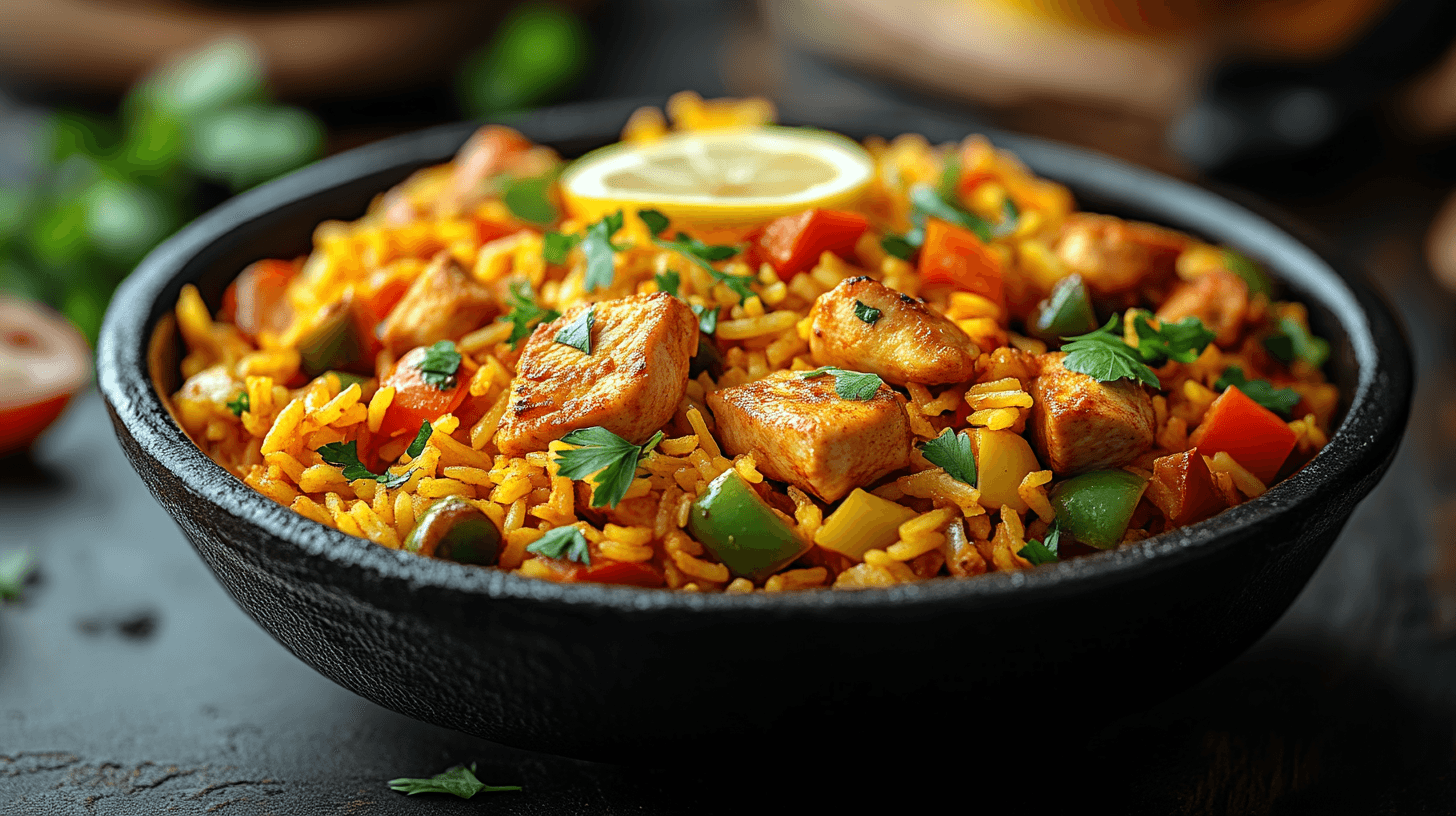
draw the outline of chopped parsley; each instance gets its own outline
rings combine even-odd
[[[881,239],[881,247],[886,253],[903,260],[908,261],[913,256],[917,245],[912,245],[905,236],[887,235]],[[923,234],[921,237],[923,242]]]
[[[1169,359],[1183,363],[1194,362],[1216,335],[1206,328],[1198,317],[1188,316],[1175,323],[1165,322],[1155,329],[1149,322],[1144,314],[1139,313],[1134,316],[1134,325],[1138,340],[1137,350],[1145,362],[1151,365],[1159,365]]]
[[[1058,561],[1059,557],[1058,549],[1060,532],[1059,525],[1059,520],[1054,520],[1045,537],[1045,541],[1038,541],[1034,539],[1027,540],[1018,554],[1035,566]]]
[[[555,222],[558,216],[557,210],[550,196],[550,188],[555,180],[555,172],[537,177],[506,180],[501,193],[502,200],[513,215],[522,220],[542,226],[549,225]]]
[[[1068,370],[1088,375],[1101,382],[1109,382],[1124,378],[1156,388],[1162,387],[1158,377],[1144,362],[1138,350],[1126,344],[1121,335],[1112,330],[1119,323],[1118,316],[1114,314],[1104,326],[1092,332],[1067,338],[1061,350],[1068,353],[1061,364]]]
[[[1001,221],[996,224],[992,231],[993,237],[998,238],[1008,236],[1015,232],[1019,225],[1020,210],[1008,194],[1003,201]]]
[[[405,452],[412,460],[419,457],[424,449],[433,432],[432,424],[426,420],[422,424],[417,435],[408,447]]]
[[[572,321],[557,332],[554,338],[554,342],[574,348],[587,355],[592,353],[591,331],[594,324],[595,304],[582,312]]]
[[[1240,391],[1260,405],[1283,416],[1289,417],[1301,397],[1297,391],[1287,388],[1277,388],[1267,381],[1258,379],[1248,380],[1240,366],[1228,366],[1215,384],[1215,389],[1221,392],[1232,386],[1236,386]]]
[[[945,161],[936,189],[938,196],[946,202],[956,202],[958,195],[958,190],[962,167],[961,156],[952,153]]]
[[[20,600],[24,585],[34,566],[34,558],[31,552],[25,549],[17,549],[0,554],[0,600]]]
[[[653,243],[659,247],[677,252],[706,271],[717,281],[725,285],[743,300],[753,297],[754,293],[749,285],[754,279],[750,276],[733,275],[719,270],[712,266],[712,262],[725,260],[739,253],[740,247],[725,245],[709,245],[682,232],[677,232],[675,240],[667,240],[657,236],[670,227],[670,220],[657,210],[638,210],[638,215],[653,233]]]
[[[809,371],[805,371],[800,374],[801,378],[808,379],[826,375],[834,376],[836,393],[845,400],[866,401],[872,398],[883,384],[882,379],[877,375],[846,370],[831,366],[825,366]]]
[[[993,227],[989,222],[962,208],[952,201],[944,198],[931,188],[925,185],[918,185],[909,192],[912,208],[911,219],[916,228],[906,236],[906,240],[916,245],[923,243],[925,219],[929,217],[937,218],[951,224],[970,230],[984,243],[990,243],[993,238]],[[919,241],[912,238],[912,234],[918,236]]]
[[[700,306],[694,304],[690,304],[690,309],[698,318],[700,331],[706,334],[711,335],[715,334],[719,318],[719,309],[715,307]]]
[[[591,564],[588,543],[580,529],[574,526],[565,526],[549,530],[539,539],[526,547],[526,551],[560,560],[568,560],[587,565]]]
[[[392,474],[387,471],[381,474],[376,474],[368,470],[359,460],[357,450],[357,441],[352,440],[347,442],[336,442],[323,445],[317,451],[321,458],[328,464],[342,467],[342,476],[349,481],[361,479],[373,479],[386,488],[398,488],[406,482],[414,471],[410,470],[403,474]]]
[[[521,340],[527,338],[538,323],[552,321],[560,317],[560,312],[540,306],[534,298],[529,282],[523,280],[511,283],[508,303],[511,307],[509,313],[497,319],[513,323],[512,333],[507,340],[513,349],[517,348]]]
[[[243,413],[251,410],[249,393],[245,390],[240,392],[236,398],[226,403],[226,407],[232,412],[235,417],[240,417]]]
[[[454,388],[459,384],[456,376],[462,357],[451,341],[441,340],[425,350],[421,360],[414,365],[420,372],[424,381],[438,390],[447,391]]]
[[[614,281],[615,267],[614,253],[628,248],[613,243],[611,239],[623,226],[623,211],[619,210],[588,226],[584,237],[581,241],[581,246],[587,262],[583,288],[588,292],[601,288],[610,287]]]
[[[679,273],[672,270],[654,274],[654,281],[660,291],[664,292],[674,297],[678,297],[680,288],[681,279]]]
[[[549,263],[559,265],[565,263],[570,250],[581,242],[581,236],[574,234],[566,234],[553,231],[549,231],[543,234],[543,257]]]
[[[1302,323],[1290,317],[1281,317],[1276,322],[1276,333],[1266,338],[1263,342],[1266,349],[1277,358],[1287,364],[1299,358],[1317,369],[1326,362],[1330,353],[1330,346],[1326,340],[1312,335]]]
[[[966,431],[956,432],[948,427],[940,435],[921,446],[921,452],[925,459],[945,470],[948,475],[971,486],[975,486],[977,478],[977,471],[970,436]]]
[[[600,425],[568,432],[561,441],[578,447],[557,452],[555,458],[559,465],[558,474],[580,481],[590,478],[594,485],[590,505],[594,507],[608,506],[615,507],[620,503],[635,477],[637,464],[664,436],[660,430],[645,445],[635,445]]]
[[[391,780],[387,783],[391,789],[409,795],[425,793],[439,793],[450,794],[463,799],[468,799],[481,792],[521,791],[521,786],[492,786],[481,783],[474,773],[476,765],[472,763],[471,767],[457,766],[430,778],[399,778]]]
[[[866,324],[873,325],[879,320],[882,315],[882,311],[878,309],[871,307],[856,299],[854,306],[854,313],[857,318]]]

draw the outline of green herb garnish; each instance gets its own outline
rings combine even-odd
[[[439,390],[446,391],[455,388],[458,383],[456,376],[462,358],[451,341],[442,340],[427,348],[420,362],[414,365],[421,372],[423,381]]]
[[[497,319],[510,322],[514,325],[508,341],[513,349],[517,348],[520,341],[529,336],[538,323],[552,321],[560,317],[560,312],[542,307],[536,302],[529,283],[523,280],[511,283],[508,303],[511,307],[509,313]]]
[[[881,246],[887,254],[908,261],[913,256],[918,244],[912,245],[905,236],[887,235],[881,240]],[[923,232],[920,237],[923,243]]]
[[[664,436],[660,430],[644,445],[635,445],[603,427],[595,426],[572,431],[560,440],[577,448],[558,452],[554,455],[559,465],[558,474],[580,481],[590,477],[594,485],[591,502],[592,507],[608,506],[615,507],[622,499],[635,477],[637,464]]]
[[[1039,565],[1059,561],[1058,547],[1060,534],[1059,520],[1054,520],[1045,537],[1045,541],[1027,540],[1024,547],[1017,553],[1033,565]]]
[[[872,398],[883,384],[883,380],[877,375],[846,370],[831,366],[825,366],[814,370],[802,372],[800,378],[809,379],[830,374],[834,377],[836,393],[845,400],[866,401]]]
[[[921,445],[921,452],[926,460],[944,469],[950,476],[971,486],[975,486],[977,478],[977,471],[970,436],[966,431],[958,433],[948,427],[939,436]]]
[[[1152,327],[1144,314],[1137,314],[1134,318],[1134,325],[1138,338],[1137,350],[1145,362],[1151,365],[1158,365],[1169,359],[1184,363],[1194,362],[1216,335],[1206,328],[1198,317],[1188,316],[1175,323],[1164,322],[1157,328]]]
[[[549,530],[539,539],[526,547],[527,551],[560,560],[568,560],[587,565],[591,563],[587,539],[576,526],[565,526]]]
[[[599,288],[609,288],[614,281],[615,263],[614,252],[625,250],[627,246],[614,244],[611,239],[623,226],[623,211],[619,210],[588,226],[580,245],[587,260],[584,282],[585,291],[591,292]]]
[[[906,235],[906,240],[915,245],[923,244],[924,234],[924,226],[926,218],[933,217],[970,230],[984,243],[989,243],[993,238],[993,227],[989,222],[962,208],[952,201],[941,197],[935,190],[925,185],[918,185],[909,192],[912,209],[911,219],[917,228]],[[918,240],[912,236],[918,236]]]
[[[581,236],[574,234],[566,234],[553,231],[549,231],[543,234],[543,257],[548,263],[560,265],[565,263],[570,250],[581,242]]]
[[[538,177],[517,179],[507,179],[503,184],[501,195],[502,200],[513,215],[522,220],[541,226],[550,225],[557,220],[558,212],[549,195],[550,188],[555,179],[555,172]]]
[[[1000,238],[1013,234],[1019,225],[1020,210],[1008,194],[1003,201],[1001,221],[997,223],[992,232],[993,237]]]
[[[24,585],[34,566],[34,558],[31,552],[25,549],[6,551],[0,558],[0,600],[20,600]]]
[[[951,153],[945,161],[936,189],[936,193],[943,201],[955,203],[958,199],[958,190],[962,166],[960,156]]]
[[[690,304],[690,309],[698,318],[700,331],[707,335],[711,335],[715,334],[720,315],[718,307],[710,307]]]
[[[1294,408],[1301,398],[1297,391],[1287,388],[1277,388],[1267,381],[1258,379],[1248,380],[1240,366],[1228,366],[1215,384],[1215,389],[1221,392],[1234,385],[1248,397],[1265,408],[1287,417],[1291,415]]]
[[[589,356],[592,352],[591,331],[594,324],[595,304],[581,313],[572,321],[557,332],[554,338],[554,342],[574,348]]]
[[[671,270],[654,274],[654,281],[660,291],[664,292],[674,297],[679,297],[679,292],[681,279],[678,272]]]
[[[637,214],[648,228],[651,235],[655,238],[668,228],[670,223],[670,219],[662,213],[654,209],[647,209],[645,210],[639,210]]]
[[[408,447],[405,452],[412,460],[419,457],[424,449],[433,432],[432,424],[428,421],[424,421],[421,426],[415,438]]]
[[[1093,332],[1066,338],[1062,350],[1068,353],[1062,362],[1063,368],[1088,375],[1101,382],[1109,382],[1124,378],[1156,388],[1161,387],[1158,377],[1143,361],[1138,351],[1124,342],[1121,335],[1113,331],[1113,327],[1119,324],[1118,315],[1113,315],[1103,327]]]
[[[1266,349],[1277,358],[1287,364],[1299,359],[1318,369],[1329,358],[1330,350],[1329,344],[1325,339],[1314,336],[1298,321],[1289,317],[1280,317],[1276,323],[1276,333],[1266,338],[1263,342]]]
[[[391,780],[387,783],[391,789],[411,795],[426,793],[441,793],[454,795],[467,800],[481,792],[521,791],[521,786],[491,786],[480,782],[474,772],[477,765],[473,764],[468,769],[463,766],[457,766],[430,778],[400,778]]]
[[[854,313],[857,318],[866,324],[873,325],[879,320],[882,315],[882,311],[878,309],[871,307],[856,299],[854,306]]]
[[[1258,293],[1272,298],[1272,284],[1267,275],[1249,258],[1235,251],[1226,248],[1221,251],[1224,268],[1240,277],[1245,282],[1250,298]]]
[[[656,236],[670,227],[670,220],[657,210],[639,210],[638,215],[653,233],[653,244],[677,252],[706,271],[717,281],[725,285],[743,300],[753,297],[754,293],[749,285],[754,279],[750,276],[732,275],[712,267],[712,262],[724,260],[741,252],[740,247],[721,245],[709,245],[682,232],[678,232],[675,240],[670,241]]]
[[[386,488],[397,488],[407,482],[414,469],[402,474],[392,474],[388,472],[376,474],[364,467],[357,455],[357,441],[352,440],[347,442],[336,442],[323,445],[317,451],[321,458],[328,464],[342,467],[342,475],[346,480],[373,479]]]
[[[232,412],[235,417],[240,417],[243,413],[251,410],[250,403],[250,397],[247,391],[241,391],[236,398],[226,403],[226,407]]]

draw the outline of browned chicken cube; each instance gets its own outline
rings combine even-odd
[[[847,400],[837,394],[833,375],[804,378],[802,372],[780,371],[754,382],[710,393],[708,402],[717,422],[717,438],[729,455],[753,453],[759,471],[774,479],[790,483],[827,501],[834,501],[883,475],[908,466],[912,437],[900,395],[884,385],[867,401]]]
[[[1055,253],[1070,273],[1080,274],[1094,295],[1103,296],[1133,292],[1145,285],[1166,279],[1172,275],[1178,256],[1192,240],[1177,232],[1145,223],[1128,221],[1111,216],[1086,213],[1072,213],[1065,222],[1055,248]]]
[[[963,330],[921,300],[893,290],[867,277],[848,278],[818,298],[811,312],[810,348],[817,364],[877,374],[885,381],[899,385],[914,383],[932,385],[963,382],[973,378],[980,349]]]
[[[435,256],[379,326],[378,334],[383,343],[397,354],[418,346],[430,345],[441,340],[452,339],[475,329],[492,319],[499,311],[498,303],[489,290],[477,283],[461,270],[446,251]]]
[[[1188,316],[1198,317],[1208,329],[1216,334],[1215,341],[1220,347],[1228,348],[1237,344],[1248,310],[1248,291],[1246,283],[1234,273],[1221,269],[1214,269],[1190,281],[1182,282],[1173,289],[1156,314],[1159,322],[1176,322]]]
[[[554,322],[539,325],[526,342],[511,387],[510,400],[494,440],[502,453],[513,456],[546,449],[548,443],[575,429],[601,426],[632,442],[641,444],[671,419],[685,395],[690,360],[696,352],[699,334],[697,318],[681,300],[661,292],[574,306]],[[576,322],[587,309],[593,309],[590,354],[556,340],[557,333]]]
[[[1066,354],[1059,352],[1042,356],[1042,369],[1032,386],[1032,422],[1033,436],[1040,459],[1059,476],[1095,469],[1120,467],[1131,462],[1151,446],[1155,435],[1155,416],[1151,398],[1141,385],[1124,379],[1104,383],[1084,374],[1067,370],[1061,363]]]

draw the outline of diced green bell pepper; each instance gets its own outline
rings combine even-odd
[[[1098,325],[1087,288],[1081,276],[1074,274],[1061,279],[1056,283],[1048,297],[1039,304],[1033,323],[1029,328],[1030,333],[1045,340],[1058,340],[1063,337],[1073,336],[1094,331]]]
[[[298,345],[301,358],[301,367],[306,376],[312,378],[331,370],[367,370],[373,363],[368,340],[360,326],[351,301],[346,299],[334,303],[325,308],[314,325],[299,338]]]
[[[467,564],[490,565],[497,563],[501,546],[501,534],[493,522],[480,510],[457,496],[448,496],[435,502],[420,516],[404,543],[404,550]]]
[[[1223,248],[1223,259],[1225,268],[1244,280],[1250,297],[1259,294],[1272,298],[1273,294],[1273,285],[1267,274],[1249,258],[1233,250]]]
[[[1120,543],[1139,501],[1147,486],[1146,480],[1124,470],[1101,470],[1078,475],[1060,483],[1054,489],[1050,497],[1062,530],[1084,544],[1101,549],[1110,549]]]
[[[730,469],[712,481],[703,495],[691,506],[687,531],[736,576],[757,581],[795,560],[806,548],[792,528],[773,512],[736,470]]]

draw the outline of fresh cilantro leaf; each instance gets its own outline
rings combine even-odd
[[[350,481],[361,479],[373,479],[385,487],[390,489],[397,488],[407,482],[414,470],[401,474],[393,474],[386,472],[382,474],[375,474],[362,465],[358,457],[356,440],[345,442],[328,443],[320,447],[317,452],[325,463],[341,467],[343,477]]]
[[[458,383],[456,376],[462,358],[451,341],[442,340],[427,348],[420,362],[414,366],[422,373],[422,380],[439,390],[446,391],[455,388]]]
[[[427,420],[422,423],[417,435],[408,447],[405,452],[412,460],[419,457],[424,449],[433,432],[432,424]]]
[[[693,255],[706,261],[721,261],[732,257],[741,251],[740,247],[729,245],[710,245],[683,232],[678,232],[675,239],[672,243]]]
[[[992,226],[985,220],[944,199],[933,189],[925,185],[918,185],[910,191],[910,199],[912,206],[911,220],[916,226],[920,241],[911,241],[917,245],[923,242],[923,230],[926,217],[933,217],[970,230],[985,243],[989,243],[993,237]],[[911,235],[907,233],[906,240],[911,240]]]
[[[881,246],[887,254],[908,261],[913,255],[917,245],[912,245],[905,236],[887,235],[881,240]],[[923,242],[923,232],[920,238]]]
[[[34,557],[30,551],[23,549],[9,550],[0,556],[0,600],[20,600],[25,582],[34,567]]]
[[[705,334],[712,335],[716,332],[719,316],[719,309],[716,307],[709,307],[692,304],[690,308],[694,314],[698,317],[700,331]]]
[[[554,338],[554,342],[574,348],[589,356],[592,352],[591,332],[594,324],[595,305],[593,305],[579,314],[575,319],[557,332]]]
[[[592,507],[609,506],[614,507],[619,504],[634,479],[638,461],[662,439],[660,431],[644,445],[635,445],[600,426],[571,431],[560,440],[577,447],[571,450],[563,450],[556,454],[560,475],[580,481],[590,477],[594,485],[591,502]]]
[[[657,236],[667,229],[670,223],[670,219],[662,213],[654,209],[647,209],[645,210],[639,210],[637,214],[648,228],[653,237]]]
[[[1034,565],[1039,565],[1054,562],[1059,560],[1058,548],[1060,532],[1059,521],[1054,521],[1047,533],[1044,541],[1028,540],[1018,554]]]
[[[1156,374],[1143,362],[1137,350],[1127,345],[1113,329],[1119,322],[1118,315],[1113,315],[1103,327],[1092,332],[1062,339],[1067,341],[1061,348],[1067,355],[1062,362],[1064,368],[1090,376],[1099,381],[1108,382],[1124,378],[1157,388],[1161,386]]]
[[[515,349],[523,339],[529,336],[536,325],[542,322],[550,322],[561,316],[557,310],[543,308],[536,302],[529,283],[523,280],[511,284],[508,302],[512,309],[508,314],[497,319],[513,323],[513,329],[507,341]]]
[[[1232,385],[1238,387],[1240,391],[1260,405],[1286,417],[1291,415],[1294,408],[1301,398],[1297,391],[1287,388],[1276,388],[1268,381],[1258,379],[1248,380],[1240,366],[1228,366],[1215,384],[1215,389],[1221,392]]]
[[[1287,364],[1298,358],[1317,368],[1323,365],[1328,359],[1330,352],[1329,344],[1325,339],[1314,336],[1298,321],[1289,317],[1280,317],[1276,323],[1276,333],[1264,339],[1264,346],[1276,357]]]
[[[929,461],[945,470],[950,476],[971,486],[975,486],[977,478],[977,471],[969,432],[962,431],[958,433],[948,427],[936,438],[928,441],[921,446],[922,455]]]
[[[954,202],[958,200],[959,193],[958,189],[960,180],[962,165],[960,155],[952,154],[946,160],[936,188],[936,193],[943,201]]]
[[[235,417],[240,417],[243,413],[251,410],[250,403],[250,397],[247,391],[241,391],[235,399],[226,403],[226,407],[232,412]]]
[[[882,315],[882,311],[878,309],[871,307],[856,299],[854,306],[854,313],[857,318],[866,324],[873,325],[879,320]]]
[[[588,543],[581,531],[576,526],[565,526],[549,530],[539,539],[526,547],[526,551],[561,560],[569,560],[587,565],[591,564]]]
[[[835,390],[840,397],[847,400],[866,401],[872,398],[883,384],[883,380],[876,375],[867,373],[850,371],[830,366],[825,366],[814,370],[801,372],[801,378],[808,379],[831,374],[835,380]]]
[[[681,279],[679,273],[672,270],[654,274],[654,280],[659,290],[675,297],[679,296],[679,292]]]
[[[1001,221],[996,224],[992,231],[993,237],[998,238],[1008,236],[1015,232],[1019,225],[1020,210],[1008,194],[1003,201]]]
[[[1143,313],[1134,316],[1134,324],[1138,339],[1137,351],[1148,365],[1158,365],[1169,359],[1184,363],[1194,362],[1216,335],[1205,327],[1201,320],[1194,316],[1188,316],[1175,323],[1166,322],[1154,329]]]
[[[481,792],[521,791],[521,786],[491,786],[480,782],[474,772],[477,765],[473,764],[468,769],[463,766],[457,766],[430,778],[399,778],[391,780],[387,783],[392,790],[412,795],[424,793],[440,793],[451,794],[464,799],[468,799]]]
[[[544,226],[552,224],[557,220],[558,212],[550,196],[550,188],[555,179],[554,173],[538,177],[507,180],[502,191],[502,200],[513,215],[524,221]]]
[[[566,262],[569,251],[581,242],[581,236],[574,234],[565,234],[553,231],[547,231],[543,236],[543,257],[548,263],[560,265]]]
[[[610,240],[623,226],[624,216],[620,209],[589,226],[581,243],[587,262],[584,284],[586,291],[590,292],[600,288],[610,287],[614,281],[615,263],[614,253],[626,248],[615,244]]]

